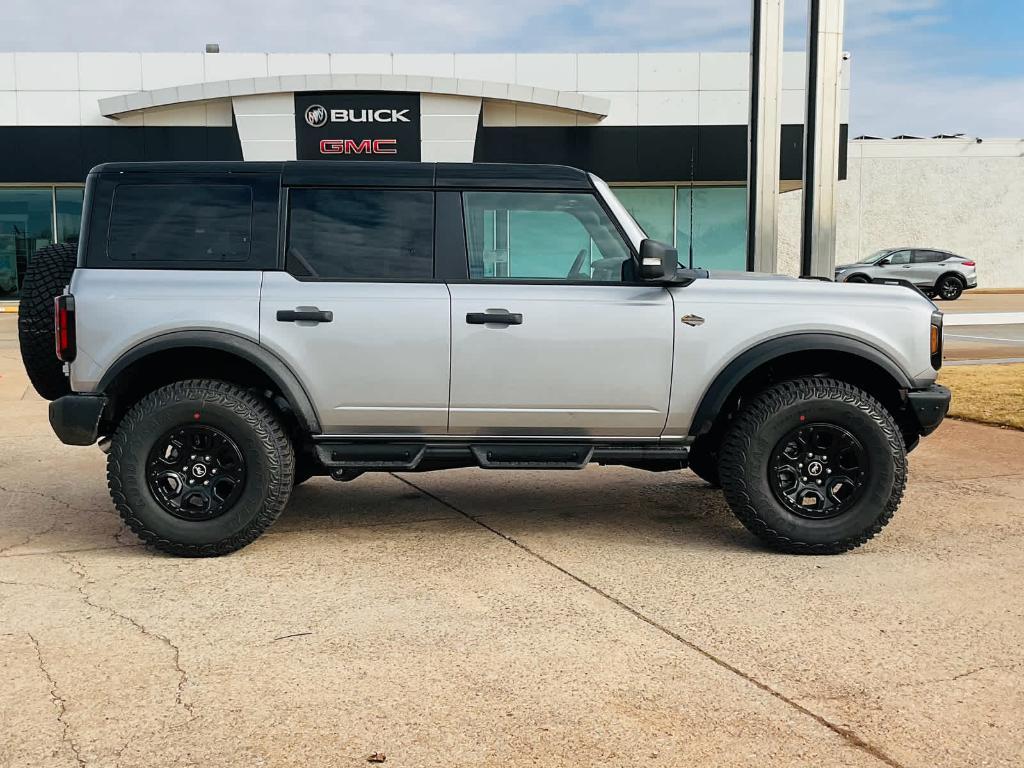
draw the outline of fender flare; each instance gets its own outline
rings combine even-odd
[[[837,334],[823,333],[795,333],[760,342],[737,355],[720,371],[705,391],[694,414],[689,432],[692,437],[707,433],[734,390],[755,369],[777,358],[797,352],[816,351],[835,351],[860,357],[875,364],[891,376],[901,389],[912,389],[916,384],[897,363],[884,352],[858,339]]]
[[[318,419],[310,397],[298,378],[280,358],[250,339],[223,331],[189,330],[168,333],[143,341],[120,356],[106,371],[96,387],[98,392],[105,393],[129,366],[151,355],[171,349],[193,347],[198,347],[225,352],[236,356],[253,364],[266,373],[292,407],[303,429],[312,434],[317,434],[321,431]]]

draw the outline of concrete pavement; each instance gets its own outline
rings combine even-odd
[[[1024,752],[1024,434],[949,421],[911,457],[911,481],[902,508],[880,537],[853,553],[836,557],[793,557],[763,551],[730,515],[720,495],[686,472],[655,474],[610,467],[563,473],[454,472],[365,476],[348,485],[317,478],[296,490],[287,511],[267,535],[237,555],[213,560],[178,560],[141,548],[115,517],[105,488],[103,455],[95,449],[63,447],[47,429],[44,402],[28,393],[9,341],[0,342],[0,600],[0,766],[358,766],[380,751],[393,766],[846,765],[934,766],[1021,765]]]

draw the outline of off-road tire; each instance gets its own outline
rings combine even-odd
[[[725,498],[741,524],[769,545],[784,552],[804,554],[838,554],[858,547],[876,535],[890,521],[901,500],[906,481],[907,463],[903,438],[890,412],[869,393],[848,383],[829,378],[804,378],[778,383],[753,398],[740,410],[727,432],[720,449],[720,472]],[[801,423],[834,423],[849,431],[862,443],[869,458],[868,479],[859,499],[846,511],[831,519],[808,519],[792,513],[777,500],[770,487],[768,466],[778,441]]]
[[[108,485],[115,507],[127,526],[146,543],[170,554],[191,557],[219,556],[235,551],[254,541],[277,519],[287,503],[293,485],[294,457],[291,441],[269,405],[261,398],[234,385],[216,380],[188,380],[167,385],[145,396],[122,419],[113,437],[107,463]],[[246,479],[242,494],[229,511],[212,519],[199,521],[178,519],[158,504],[146,481],[146,461],[155,442],[177,425],[200,423],[220,429],[238,445],[246,462]]]
[[[70,385],[63,371],[63,364],[56,358],[54,331],[54,300],[69,282],[76,265],[77,247],[65,244],[54,244],[40,250],[30,259],[22,287],[18,321],[20,349],[24,366],[34,388],[44,399],[53,400],[70,393]]]
[[[721,484],[718,463],[718,452],[708,436],[701,436],[696,438],[689,451],[687,461],[687,467],[700,478],[714,488],[719,488]]]
[[[935,296],[941,300],[948,301],[954,301],[960,298],[965,288],[965,282],[960,278],[954,275],[947,274],[938,280],[935,289]]]

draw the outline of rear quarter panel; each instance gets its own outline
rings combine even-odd
[[[675,304],[676,325],[673,378],[669,413],[665,436],[686,435],[702,397],[719,373],[742,352],[770,339],[802,332],[833,333],[858,339],[889,356],[911,379],[934,379],[936,375],[930,364],[929,335],[933,305],[917,293],[902,287],[831,283],[815,281],[776,279],[698,279],[686,287],[671,288]],[[692,327],[680,321],[688,313],[705,319],[704,324]]]
[[[174,331],[207,330],[228,332],[259,343],[259,306],[262,271],[88,269],[79,267],[73,274],[71,288],[76,307],[77,356],[71,367],[71,387],[76,392],[93,392],[105,372],[119,357],[146,340]]]

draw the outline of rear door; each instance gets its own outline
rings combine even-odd
[[[592,194],[581,192],[463,191],[462,208],[468,251],[468,280],[451,281],[452,369],[449,433],[479,435],[651,437],[661,434],[665,424],[672,370],[673,312],[671,295],[664,287],[630,281],[631,252],[610,217]]]
[[[288,190],[288,223],[285,238],[285,270],[264,274],[260,311],[261,342],[291,366],[309,392],[325,434],[445,434],[447,423],[450,354],[449,293],[443,281],[434,279],[434,192],[428,189],[362,189],[327,187],[294,187]]]
[[[912,267],[909,278],[915,285],[933,287],[942,270],[941,263],[946,259],[946,254],[932,250],[914,250],[912,258]]]

